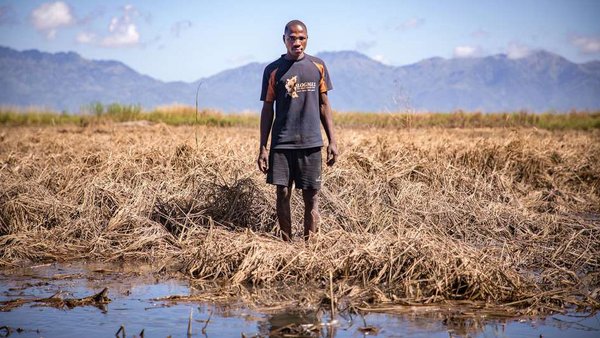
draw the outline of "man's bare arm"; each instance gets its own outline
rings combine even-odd
[[[263,105],[261,112],[260,127],[260,138],[259,153],[257,163],[259,170],[264,173],[267,173],[268,169],[268,151],[266,147],[273,122],[274,114],[273,102],[265,101],[264,100]]]
[[[338,154],[337,143],[334,130],[332,113],[330,105],[327,94],[327,92],[321,92],[320,95],[320,119],[325,131],[329,143],[327,149],[327,158],[326,162],[328,166],[332,166],[336,162]]]

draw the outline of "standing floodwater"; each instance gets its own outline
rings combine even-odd
[[[340,313],[332,322],[326,309],[260,309],[241,302],[224,304],[216,298],[213,302],[174,302],[163,300],[175,295],[180,296],[194,295],[203,292],[190,286],[186,280],[152,274],[150,267],[130,266],[112,266],[80,263],[43,265],[38,267],[6,270],[0,273],[0,289],[3,312],[0,312],[0,335],[15,337],[111,337],[123,326],[127,337],[139,336],[143,332],[145,337],[186,337],[192,311],[192,337],[285,337],[359,337],[370,335],[381,337],[439,337],[458,336],[481,337],[600,337],[600,315],[586,316],[582,314],[556,315],[544,318],[488,319],[469,308],[448,310],[441,307],[415,307],[400,314],[371,313],[365,314]],[[70,300],[82,299],[98,293],[107,287],[110,300],[107,304],[90,303],[86,305],[42,301],[51,298]],[[20,300],[20,306],[10,307],[16,300]]]

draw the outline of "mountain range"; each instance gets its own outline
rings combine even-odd
[[[600,110],[600,60],[578,64],[546,51],[536,51],[523,58],[512,59],[503,54],[482,57],[446,59],[437,57],[404,66],[390,66],[353,51],[321,52],[315,55],[325,61],[332,79],[334,88],[329,94],[334,110],[345,111],[452,111],[457,109],[487,112],[525,110],[540,112],[549,110],[566,111],[572,109]],[[73,52],[48,53],[35,50],[20,51],[0,46],[0,106],[40,106],[61,111],[77,112],[92,102],[131,104],[140,104],[146,108],[177,103],[194,106],[196,97],[196,90],[200,84],[199,107],[212,108],[226,112],[259,111],[261,105],[259,101],[262,74],[266,63],[253,63],[227,70],[193,82],[165,82],[137,72],[121,62],[106,60],[88,60]]]

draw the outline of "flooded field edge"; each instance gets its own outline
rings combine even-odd
[[[0,335],[16,334],[20,337],[79,337],[83,335],[154,336],[181,336],[186,335],[212,337],[272,337],[295,336],[320,337],[352,337],[372,335],[387,337],[407,336],[438,337],[459,336],[480,337],[529,336],[558,337],[568,332],[569,336],[593,337],[600,333],[600,320],[598,314],[568,312],[540,317],[523,317],[509,311],[502,312],[496,307],[470,302],[447,302],[443,304],[417,305],[394,305],[343,304],[343,300],[337,300],[332,319],[331,299],[325,298],[319,303],[310,302],[310,290],[292,286],[269,290],[237,288],[237,296],[231,288],[209,283],[198,284],[176,274],[156,274],[152,266],[136,264],[117,265],[79,262],[46,265],[0,270],[0,323]],[[229,290],[220,293],[215,290]],[[315,289],[313,293],[323,292]]]

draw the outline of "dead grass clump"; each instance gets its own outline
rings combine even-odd
[[[194,165],[193,160],[194,162],[194,151],[192,147],[186,144],[180,144],[175,150],[174,156],[172,157],[171,162],[172,165],[177,168],[184,171],[189,167]]]
[[[0,198],[0,211],[2,215],[0,218],[0,235],[5,235],[19,233],[24,231],[37,231],[41,229],[51,229],[57,226],[67,223],[73,210],[69,205],[60,207],[55,195],[46,194],[44,190],[33,187],[28,192],[15,187],[9,187]]]
[[[304,246],[289,247],[284,243],[252,233],[244,233],[231,241],[227,232],[213,229],[204,236],[184,266],[187,272],[198,279],[226,279],[233,284],[270,285],[277,282],[287,285],[307,285],[317,281],[326,285],[330,271],[336,283],[345,284],[347,289],[339,296],[351,296],[356,287],[372,286],[380,294],[379,301],[399,301],[438,302],[447,299],[464,299],[493,302],[511,301],[526,289],[533,293],[533,281],[526,281],[514,269],[507,269],[491,254],[483,254],[475,248],[469,248],[439,236],[430,236],[414,233],[406,237],[387,237],[377,240],[375,235],[360,235],[339,231],[320,233]],[[363,299],[372,303],[373,292]]]
[[[193,195],[169,201],[157,200],[155,204],[151,219],[164,225],[166,229],[174,235],[179,236],[188,229],[200,226],[209,227],[215,224],[232,229],[249,229],[262,232],[273,232],[276,220],[273,207],[266,197],[263,191],[259,189],[254,181],[248,178],[236,180],[231,184],[212,182],[204,182]]]
[[[258,187],[256,182],[250,178],[236,179],[230,184],[221,184],[213,182],[207,183],[206,187],[206,214],[219,223],[232,228],[239,228],[268,233],[274,230],[276,218],[274,208],[266,197],[265,192]]]

